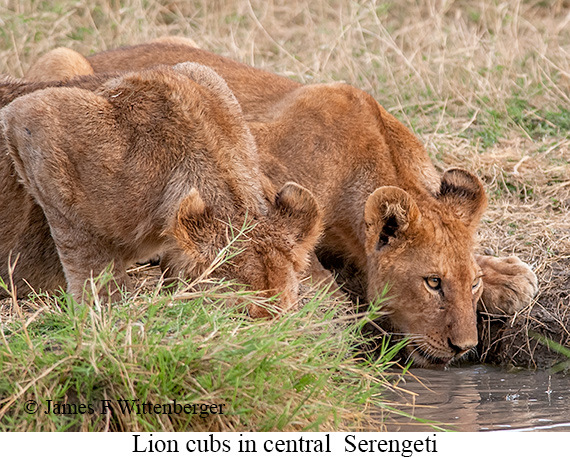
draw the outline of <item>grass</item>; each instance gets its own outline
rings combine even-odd
[[[194,284],[181,292],[152,290],[125,297],[124,302],[109,307],[96,302],[77,304],[68,295],[58,298],[43,296],[15,306],[31,308],[24,312],[15,311],[2,326],[2,345],[0,356],[0,431],[52,431],[57,430],[110,431],[232,431],[382,429],[382,417],[391,407],[384,403],[382,393],[398,380],[402,370],[391,362],[402,343],[391,347],[383,340],[380,358],[372,360],[358,354],[358,348],[366,338],[361,331],[365,320],[340,312],[339,307],[323,307],[331,302],[324,291],[310,295],[302,309],[273,321],[252,321],[237,307],[226,306],[236,293],[228,290],[229,283]],[[171,414],[137,414],[125,408],[127,404],[174,405],[198,405],[196,412],[175,411]],[[200,405],[225,405],[213,407],[216,414],[200,414]],[[31,414],[25,409],[36,405],[40,412]],[[244,300],[257,298],[242,294]],[[107,399],[110,409],[102,408]],[[75,410],[84,404],[83,411]]]
[[[560,354],[564,359],[549,369],[552,373],[567,372],[570,368],[570,348],[563,346],[556,342],[540,334],[534,332],[530,332],[530,336],[534,338],[547,347],[553,351]]]

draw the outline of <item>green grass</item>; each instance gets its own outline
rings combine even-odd
[[[238,307],[227,306],[226,301],[235,299],[235,292],[227,292],[227,284],[213,284],[207,291],[170,295],[152,293],[129,298],[113,307],[92,303],[78,305],[66,295],[59,299],[39,297],[34,302],[44,304],[36,314],[14,312],[15,319],[3,326],[0,352],[0,431],[44,430],[133,431],[226,430],[257,431],[280,430],[336,430],[382,426],[379,419],[384,407],[382,393],[390,383],[392,360],[401,345],[390,346],[384,340],[380,357],[374,361],[358,354],[358,348],[367,338],[361,333],[365,319],[355,319],[334,309],[323,309],[323,303],[330,303],[324,293],[313,297],[301,310],[271,321],[250,321]],[[175,414],[165,415],[124,413],[117,403],[118,399],[161,404],[224,404],[224,415]],[[57,404],[90,405],[96,411],[83,414],[53,414],[53,406]],[[27,414],[26,404],[38,404],[41,411],[48,411],[48,399],[52,406],[50,414]],[[100,414],[102,400],[112,400],[113,414]]]
[[[472,140],[482,150],[492,147],[502,139],[506,139],[516,131],[534,141],[545,140],[550,137],[559,138],[568,138],[570,134],[570,111],[562,106],[552,110],[534,105],[529,101],[517,95],[505,100],[504,108],[492,108],[485,104],[478,112],[474,125],[461,134],[461,137]],[[476,114],[473,110],[468,114],[472,116]]]
[[[570,369],[570,348],[560,344],[553,340],[545,336],[533,331],[529,332],[529,336],[533,338],[541,343],[547,347],[552,351],[558,353],[563,360],[557,363],[550,368],[551,373],[568,372]]]

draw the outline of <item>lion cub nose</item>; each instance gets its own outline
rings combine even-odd
[[[454,351],[456,356],[463,355],[477,345],[477,341],[472,341],[468,340],[454,343],[451,339],[452,338],[448,338],[448,344],[452,351]]]

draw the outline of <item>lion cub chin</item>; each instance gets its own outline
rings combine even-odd
[[[216,269],[217,275],[232,279],[270,297],[278,295],[277,309],[290,309],[297,301],[299,275],[304,270],[322,229],[321,212],[311,192],[294,183],[285,183],[273,201],[266,197],[269,186],[261,182],[256,146],[235,98],[223,80],[212,69],[196,64],[182,64],[127,74],[105,81],[95,92],[77,88],[46,88],[18,98],[2,111],[1,121],[8,150],[23,184],[43,209],[64,270],[68,289],[78,300],[84,298],[84,282],[112,265],[117,288],[129,287],[125,268],[134,261],[162,252],[171,270],[194,278],[206,271],[235,233],[246,227],[236,242],[233,258]],[[252,305],[249,310],[252,317],[271,315],[267,309]]]

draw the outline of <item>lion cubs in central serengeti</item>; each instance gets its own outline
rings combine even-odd
[[[110,79],[93,92],[77,88],[47,88],[18,98],[3,110],[1,119],[8,150],[24,186],[42,207],[63,266],[69,290],[78,299],[82,297],[85,280],[113,265],[116,284],[127,286],[126,268],[131,262],[166,251],[169,267],[193,278],[207,269],[232,236],[247,224],[251,225],[243,240],[237,243],[238,253],[216,270],[215,275],[232,278],[270,296],[280,294],[279,308],[289,309],[297,300],[299,274],[304,268],[322,229],[321,213],[311,192],[293,183],[284,184],[273,203],[267,203],[259,171],[255,142],[245,123],[238,103],[226,84],[213,70],[198,64],[180,64],[127,74]],[[252,305],[249,310],[252,317],[269,315],[267,309]]]

